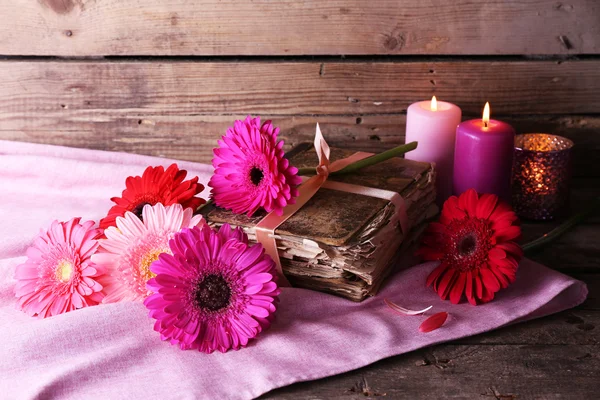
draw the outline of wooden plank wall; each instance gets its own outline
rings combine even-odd
[[[253,113],[276,121],[288,146],[310,139],[318,120],[331,144],[365,150],[381,150],[403,142],[407,105],[434,95],[459,105],[467,118],[479,115],[484,101],[491,101],[493,117],[512,122],[519,132],[545,131],[562,134],[576,140],[576,176],[599,177],[600,141],[600,5],[596,0],[547,1],[447,0],[283,0],[180,0],[167,2],[156,0],[0,0],[0,139],[4,139],[132,152],[205,162],[210,160],[212,146],[233,120]]]

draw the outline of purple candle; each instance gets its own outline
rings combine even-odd
[[[510,201],[510,185],[515,133],[514,129],[508,124],[495,120],[490,120],[489,103],[486,103],[482,119],[476,119],[463,122],[457,126],[456,135],[453,180],[453,193],[458,195],[471,188],[480,193],[492,193],[507,201]]]

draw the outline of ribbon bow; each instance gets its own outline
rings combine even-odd
[[[363,152],[357,152],[346,158],[330,162],[330,149],[322,134],[317,122],[314,145],[319,161],[315,175],[305,181],[299,188],[299,194],[294,204],[290,204],[283,209],[283,214],[279,216],[272,212],[265,216],[255,227],[256,240],[263,245],[267,254],[275,261],[279,276],[279,286],[290,286],[283,273],[281,263],[276,244],[275,235],[275,230],[313,197],[321,187],[346,192],[386,199],[392,202],[395,206],[395,215],[404,234],[408,233],[408,224],[404,199],[397,193],[385,190],[327,180],[330,174],[374,154]]]

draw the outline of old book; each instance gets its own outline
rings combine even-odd
[[[410,232],[403,232],[396,223],[389,223],[394,213],[394,205],[388,200],[323,188],[296,213],[276,229],[275,237],[284,273],[293,285],[333,293],[357,301],[376,293],[391,270],[395,260],[404,252],[412,251],[411,245],[416,240],[426,221],[438,211],[435,205],[435,172],[431,164],[396,158],[384,162],[347,175],[329,176],[330,180],[399,192],[406,202],[408,219],[412,228]],[[214,207],[204,207],[202,212],[210,224],[219,226],[225,223],[243,228],[251,240],[255,240],[254,227],[266,214],[260,212],[252,217],[239,215]],[[318,165],[318,160],[311,144],[301,144],[288,153],[291,163],[299,168]],[[354,151],[332,148],[331,157],[332,161],[351,155]]]

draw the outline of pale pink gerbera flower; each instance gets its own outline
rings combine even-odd
[[[293,167],[285,157],[283,149],[284,141],[277,142],[278,128],[274,128],[270,120],[261,125],[259,117],[255,118],[248,117],[243,121],[239,120],[235,121],[234,127],[230,127],[219,142],[219,147],[214,149],[214,157],[212,161],[215,171],[208,184],[212,189],[211,193],[216,205],[223,208],[230,209],[237,214],[247,213],[249,217],[262,207],[268,212],[274,211],[280,216],[286,204],[293,204],[298,194],[296,186],[301,183],[301,178],[297,175],[298,169]]]
[[[42,231],[34,241],[33,245],[27,249],[27,261],[16,267],[15,278],[18,282],[15,287],[15,294],[18,299],[18,305],[27,315],[43,318],[98,304],[104,298],[103,287],[98,281],[104,273],[104,269],[90,261],[90,257],[96,250],[98,246],[97,238],[101,235],[102,230],[93,228],[95,222],[89,221],[80,224],[80,218],[74,218],[67,222],[53,221],[48,231]]]
[[[108,273],[106,281],[106,296],[102,303],[143,300],[150,293],[146,288],[146,282],[155,275],[150,271],[150,266],[162,252],[170,252],[168,242],[179,229],[205,224],[201,215],[194,216],[191,208],[184,209],[180,204],[175,204],[165,207],[160,202],[152,206],[148,205],[143,207],[141,221],[134,213],[126,212],[124,217],[116,217],[116,227],[112,226],[104,230],[106,239],[100,239],[100,249],[91,259],[96,263],[105,267]]]
[[[224,352],[246,346],[249,341],[269,326],[276,310],[277,297],[280,291],[275,281],[276,273],[274,262],[264,251],[260,243],[249,247],[247,235],[239,228],[233,230],[227,225],[223,225],[218,232],[208,227],[182,230],[169,242],[172,254],[161,254],[158,260],[150,267],[156,276],[148,281],[147,287],[154,293],[143,302],[150,311],[149,315],[156,320],[154,329],[161,334],[162,340],[168,340],[173,344],[179,344],[181,349],[197,349],[208,354],[216,350]]]

